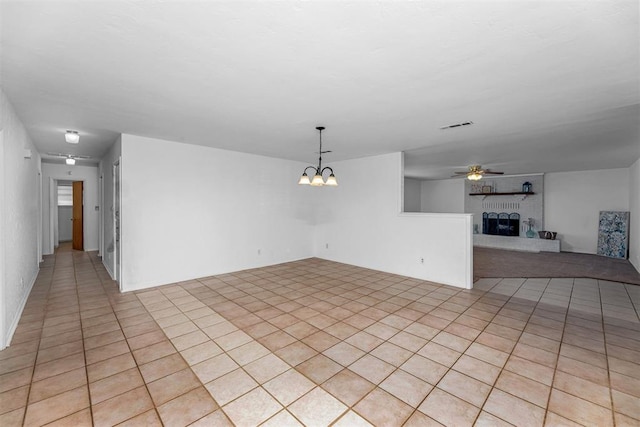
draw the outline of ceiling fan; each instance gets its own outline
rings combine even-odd
[[[488,169],[482,169],[482,165],[473,165],[468,168],[469,170],[465,172],[457,172],[451,177],[457,177],[466,176],[468,180],[476,181],[481,179],[485,175],[501,175],[505,173],[503,172],[492,171]]]
[[[53,157],[64,158],[67,165],[75,165],[75,161],[78,160],[91,159],[91,156],[77,155],[58,153],[51,153],[49,152],[45,155]]]

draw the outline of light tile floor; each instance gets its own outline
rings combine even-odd
[[[590,279],[482,279],[470,291],[317,259],[306,260],[184,282],[121,295],[94,253],[61,252],[45,259],[10,347],[0,352],[0,425],[128,425],[347,426],[510,425],[526,426],[547,425],[640,426],[640,287]]]

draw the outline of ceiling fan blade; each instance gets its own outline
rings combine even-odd
[[[456,175],[452,175],[451,178],[466,178],[467,174],[466,173],[462,174],[457,173]]]
[[[473,165],[469,166],[469,170],[464,172],[454,172],[454,175],[450,177],[459,177],[475,175],[501,175],[505,172],[495,172],[488,169],[484,169],[479,165]]]
[[[59,153],[55,153],[47,152],[46,155],[54,157],[64,158],[85,159],[89,159],[93,158],[91,156],[79,155],[69,154]]]

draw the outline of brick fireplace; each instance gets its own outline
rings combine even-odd
[[[526,238],[529,219],[533,225],[533,231],[544,230],[543,206],[544,180],[543,174],[529,175],[499,176],[484,179],[476,182],[465,181],[465,212],[474,214],[474,245],[489,247],[533,251],[552,251],[556,252],[560,250],[560,242],[540,239],[536,232],[533,238]],[[522,189],[524,182],[532,183],[531,193],[523,193]]]

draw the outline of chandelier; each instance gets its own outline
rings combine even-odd
[[[332,168],[327,166],[322,169],[322,154],[332,152],[330,151],[322,151],[322,131],[326,128],[324,127],[320,126],[315,128],[319,131],[319,141],[320,146],[319,151],[319,161],[317,167],[309,166],[305,168],[302,175],[299,180],[298,184],[302,185],[321,186],[327,185],[328,186],[337,186],[338,184]],[[314,170],[314,175],[311,181],[306,171],[310,168]],[[324,180],[323,175],[327,169],[330,173],[326,181]]]

